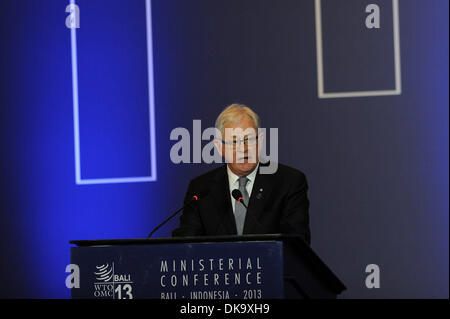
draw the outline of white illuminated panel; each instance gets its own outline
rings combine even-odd
[[[123,183],[144,182],[157,181],[156,164],[156,152],[155,129],[155,115],[153,65],[152,32],[151,23],[151,0],[145,0],[146,8],[146,29],[147,51],[148,81],[148,90],[149,94],[148,98],[149,106],[149,124],[151,172],[150,176],[138,176],[111,178],[81,179],[80,146],[79,117],[79,103],[78,80],[77,51],[77,41],[76,28],[71,28],[71,49],[72,71],[73,97],[74,142],[75,166],[75,181],[77,185],[94,184]],[[75,4],[75,0],[71,0],[70,4]]]
[[[377,96],[394,95],[401,95],[401,72],[400,49],[399,22],[399,17],[398,0],[392,0],[393,10],[393,36],[394,42],[395,84],[395,89],[391,90],[382,90],[360,91],[338,92],[328,93],[324,91],[324,79],[323,56],[322,28],[321,5],[321,0],[315,0],[315,15],[316,37],[316,50],[317,70],[318,92],[318,98],[334,98],[357,97]]]

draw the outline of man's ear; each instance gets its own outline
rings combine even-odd
[[[223,146],[223,145],[222,141],[216,138],[215,140],[214,138],[214,144],[217,150],[221,157],[224,157]]]

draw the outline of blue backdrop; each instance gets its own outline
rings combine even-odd
[[[316,1],[230,0],[153,0],[151,7],[153,86],[149,80],[149,67],[145,0],[77,0],[80,10],[80,27],[77,31],[78,121],[74,118],[71,30],[65,26],[67,0],[25,1],[5,0],[0,2],[0,85],[1,200],[0,205],[1,297],[65,298],[71,295],[65,285],[65,266],[70,263],[68,240],[76,239],[129,238],[144,237],[163,219],[180,206],[189,180],[214,166],[205,164],[173,164],[170,160],[170,132],[178,126],[192,130],[192,120],[201,118],[203,128],[213,126],[215,118],[225,105],[235,102],[247,103],[261,115],[263,127],[279,129],[279,160],[306,173],[310,185],[312,248],[348,287],[343,298],[369,298],[448,297],[449,250],[448,159],[448,0],[399,0],[399,39],[401,70],[401,94],[356,97],[318,98]],[[321,0],[321,13],[324,93],[396,90],[395,35],[394,11],[391,0],[330,1]],[[157,181],[117,183],[113,180],[85,185],[76,184],[76,122],[79,126],[79,158],[82,180],[153,176]],[[381,271],[381,288],[368,290],[364,284],[367,264],[378,264]],[[381,29],[367,29],[365,7],[374,2],[381,8]],[[179,221],[174,220],[157,232],[156,236],[168,236]],[[154,91],[153,125],[150,93]]]

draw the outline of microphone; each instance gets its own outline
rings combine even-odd
[[[199,193],[193,195],[187,203],[186,203],[179,209],[171,215],[154,229],[152,231],[148,236],[147,239],[148,239],[161,227],[174,217],[181,211],[188,206],[194,202],[196,202],[207,196],[209,192],[209,190],[203,190],[205,191],[197,192]]]
[[[240,190],[236,189],[235,188],[232,192],[232,197],[239,202],[243,204],[246,209],[248,209],[247,205],[244,203],[243,196]]]

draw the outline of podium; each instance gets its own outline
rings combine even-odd
[[[80,287],[71,289],[72,298],[127,299],[136,298],[167,299],[279,299],[283,298],[320,299],[336,298],[346,288],[342,283],[301,238],[296,235],[269,234],[261,235],[137,239],[93,240],[71,240],[71,263],[78,265],[80,276]]]

